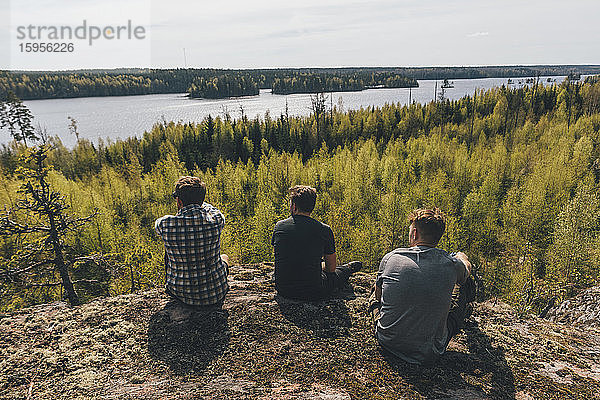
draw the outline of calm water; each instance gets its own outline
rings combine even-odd
[[[34,125],[46,128],[49,134],[59,136],[65,145],[72,147],[77,140],[68,130],[69,116],[77,120],[80,136],[96,142],[99,138],[108,139],[126,138],[132,136],[140,136],[163,118],[168,121],[200,121],[208,115],[217,116],[227,112],[234,118],[241,116],[241,108],[248,117],[263,116],[268,110],[272,116],[276,117],[285,112],[286,101],[290,115],[306,115],[310,113],[310,94],[272,95],[269,90],[262,90],[258,96],[217,100],[189,99],[183,94],[168,94],[114,97],[99,97],[68,99],[34,100],[25,102],[34,115]],[[381,106],[387,103],[407,104],[409,100],[409,88],[399,89],[371,89],[359,92],[334,92],[331,99],[333,104],[346,110],[370,106]],[[476,89],[487,89],[508,83],[506,78],[475,79],[454,80],[454,88],[446,89],[445,96],[449,99],[458,99],[465,95],[474,93]],[[418,87],[411,90],[412,101],[427,103],[434,98],[435,81],[421,80]],[[8,133],[3,130],[0,134],[0,143],[7,143],[10,139]],[[513,78],[513,87],[525,82],[525,78]],[[559,84],[565,77],[553,77]],[[540,80],[548,85],[545,77]],[[442,83],[438,81],[438,90]]]

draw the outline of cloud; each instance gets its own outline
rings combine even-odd
[[[468,37],[472,38],[477,37],[488,36],[489,34],[490,33],[486,31],[484,32],[476,32],[469,34],[465,35]]]

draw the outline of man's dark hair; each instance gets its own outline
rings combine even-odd
[[[414,224],[418,231],[426,240],[434,245],[437,245],[445,231],[446,223],[446,219],[444,213],[439,209],[435,207],[431,209],[417,209],[411,212],[408,219],[411,224]]]
[[[290,198],[291,202],[296,205],[298,211],[308,213],[312,212],[314,208],[316,203],[317,193],[315,188],[308,186],[301,185],[297,185],[289,188]]]
[[[175,185],[175,190],[173,193],[173,198],[179,198],[184,206],[192,204],[203,204],[206,194],[206,185],[199,177],[183,176],[178,179]]]

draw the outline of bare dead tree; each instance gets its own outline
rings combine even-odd
[[[79,136],[80,134],[78,128],[78,123],[76,119],[69,116],[67,117],[70,122],[69,125],[69,132],[74,135],[75,135],[77,141],[79,141]]]
[[[13,207],[5,209],[0,218],[0,236],[11,237],[20,242],[20,248],[0,271],[0,280],[7,282],[16,282],[24,289],[45,286],[62,286],[69,303],[77,306],[80,302],[69,274],[69,270],[80,258],[67,256],[65,239],[92,220],[97,214],[97,210],[85,217],[76,217],[66,213],[69,207],[60,193],[52,189],[48,180],[48,174],[51,169],[46,163],[49,149],[48,145],[42,144],[28,149],[20,158],[22,166],[17,169],[17,174],[23,182],[18,192],[21,196]],[[38,277],[48,270],[58,272],[61,282],[40,282],[34,277]]]

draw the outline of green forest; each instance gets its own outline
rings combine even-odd
[[[375,87],[395,88],[408,87],[417,87],[418,84],[416,80],[395,74],[383,72],[373,72],[369,74],[362,73],[346,74],[340,76],[324,73],[295,73],[285,77],[274,79],[272,85],[272,93],[277,94],[306,93],[353,91],[358,91]]]
[[[200,77],[194,80],[188,90],[189,96],[193,98],[212,98],[210,99],[220,98],[259,95],[259,88],[257,83],[251,76],[239,74],[235,75],[229,74],[225,74],[209,78]]]
[[[314,216],[333,227],[340,261],[361,260],[373,271],[384,253],[407,244],[407,214],[416,207],[438,206],[448,214],[447,232],[439,246],[450,251],[462,250],[475,262],[484,281],[486,297],[502,297],[523,312],[541,310],[552,297],[566,298],[578,289],[599,283],[600,263],[600,79],[590,77],[583,83],[567,81],[560,85],[533,85],[519,89],[497,88],[457,100],[407,105],[393,104],[343,112],[328,105],[323,96],[314,98],[312,115],[304,117],[281,115],[238,119],[210,117],[198,123],[162,122],[139,138],[96,143],[80,139],[72,150],[62,145],[60,139],[29,130],[27,110],[14,96],[2,104],[3,125],[17,139],[0,151],[1,184],[0,201],[4,210],[0,220],[0,311],[59,299],[66,294],[56,267],[56,253],[52,253],[52,240],[41,221],[45,211],[58,216],[54,225],[63,230],[64,263],[81,301],[162,286],[164,282],[163,248],[152,229],[155,218],[177,212],[171,195],[176,178],[187,173],[202,177],[208,185],[207,201],[223,210],[226,220],[221,249],[239,264],[273,261],[270,239],[275,222],[288,215],[287,188],[298,183],[315,186],[319,194]],[[54,208],[47,210],[39,208],[34,193],[46,193]],[[35,136],[46,138],[46,146],[32,146]]]
[[[104,71],[76,72],[61,73],[57,72],[18,72],[0,71],[0,96],[5,97],[12,92],[21,100],[56,98],[68,98],[94,96],[113,96],[187,92],[191,98],[199,97],[211,99],[244,96],[257,95],[260,89],[270,89],[277,94],[302,93],[316,93],[326,91],[358,91],[373,87],[418,87],[416,80],[395,73],[372,71],[368,69],[327,69],[318,71],[277,69],[269,70],[226,70],[204,69],[171,69],[167,70]]]
[[[57,71],[50,72],[42,71],[0,71],[0,98],[6,97],[10,91],[22,100],[100,96],[114,96],[171,93],[189,93],[191,97],[220,98],[258,94],[258,89],[270,89],[277,94],[304,93],[316,93],[324,91],[355,91],[373,87],[417,87],[417,78],[434,80],[455,79],[552,76],[575,74],[600,74],[600,66],[589,65],[532,66],[443,67],[359,67],[337,68],[261,69],[228,70],[207,68],[203,69],[188,68],[180,69],[132,69]]]

